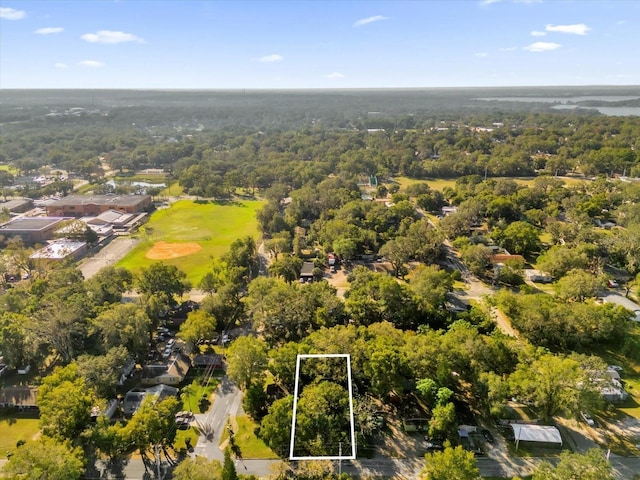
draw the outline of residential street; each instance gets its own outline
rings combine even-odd
[[[201,426],[203,433],[199,438],[193,454],[221,461],[225,460],[222,452],[219,447],[221,438],[228,418],[242,413],[242,395],[240,390],[225,375],[220,384],[216,390],[214,400],[208,412],[196,415],[196,420]]]
[[[392,478],[391,477],[412,479],[417,477],[424,463],[424,459],[368,459],[342,462],[342,472],[354,475]],[[546,460],[555,463],[555,459],[521,457],[504,461],[488,458],[478,458],[478,465],[483,476],[503,476],[507,478],[529,475],[538,464]],[[142,460],[129,460],[120,473],[116,471],[108,472],[103,468],[99,468],[100,474],[87,475],[85,479],[117,479],[138,480],[150,480],[156,478],[155,474],[148,472],[145,476],[145,469]],[[613,468],[615,477],[620,480],[632,480],[635,474],[640,471],[640,457],[616,457],[612,456],[610,462]],[[271,465],[279,461],[269,460],[250,460],[236,461],[238,473],[243,474],[253,474],[265,479],[272,473]],[[336,471],[338,471],[338,463],[334,462]],[[168,473],[165,478],[171,478]]]

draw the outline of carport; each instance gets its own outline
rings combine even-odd
[[[528,442],[536,444],[540,446],[546,446],[561,447],[563,443],[559,430],[553,426],[548,426],[528,424],[514,424],[510,424],[513,430],[516,447],[517,448],[520,442]]]

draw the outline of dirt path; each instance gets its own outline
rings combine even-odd
[[[507,316],[497,308],[492,308],[491,311],[493,317],[497,325],[503,333],[516,338],[519,338],[519,334],[512,326]]]

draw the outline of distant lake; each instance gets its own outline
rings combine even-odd
[[[627,96],[604,95],[600,96],[584,96],[562,97],[535,97],[531,96],[497,97],[476,98],[476,100],[489,101],[526,102],[549,103],[556,104],[551,107],[555,109],[564,109],[587,108],[596,110],[605,115],[612,116],[640,116],[640,107],[608,106],[590,106],[574,105],[573,103],[585,101],[599,101],[610,102],[625,101],[639,99],[639,96]]]
[[[608,116],[640,116],[640,107],[586,107],[578,105],[566,105],[554,105],[550,108],[563,110],[564,109],[586,108],[598,110],[601,113]]]

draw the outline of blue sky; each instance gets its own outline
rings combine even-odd
[[[305,88],[382,88],[536,85],[640,85],[640,1],[487,0],[409,1],[204,1],[116,0],[30,1],[2,0],[0,7],[0,88],[166,88],[170,89]]]

